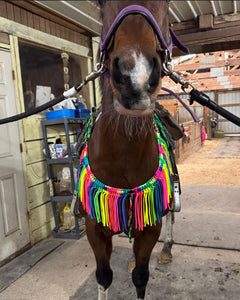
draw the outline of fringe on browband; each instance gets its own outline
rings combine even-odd
[[[161,220],[167,209],[170,209],[170,200],[172,192],[172,168],[169,156],[167,142],[164,138],[164,133],[160,122],[155,116],[154,125],[159,147],[159,168],[153,177],[143,185],[132,189],[122,189],[110,187],[102,183],[95,177],[90,168],[87,154],[88,152],[88,146],[86,145],[81,155],[77,181],[78,196],[82,204],[83,208],[92,218],[96,218],[98,223],[102,222],[103,226],[107,226],[115,232],[132,230],[132,219],[134,219],[135,229],[142,231],[144,227],[148,226],[156,225],[156,222]],[[159,127],[161,131],[161,136],[158,129]]]

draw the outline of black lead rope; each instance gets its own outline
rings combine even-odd
[[[240,118],[225,109],[221,107],[209,98],[206,94],[195,89],[193,89],[189,92],[190,96],[190,106],[195,101],[202,105],[207,107],[214,111],[228,120],[233,123],[240,127]],[[5,118],[0,120],[0,125],[20,120],[22,119],[38,113],[47,109],[66,99],[67,98],[63,95],[60,96],[40,106],[23,113],[18,114],[10,117]],[[75,90],[76,90],[80,89],[79,86],[75,86]]]
[[[30,116],[34,114],[36,114],[42,111],[51,107],[64,100],[66,98],[62,95],[58,97],[57,97],[50,101],[42,105],[32,109],[23,113],[18,114],[10,117],[5,118],[0,120],[0,125],[12,122],[17,121]]]
[[[228,120],[237,125],[240,126],[240,118],[223,108],[221,107],[209,98],[206,94],[195,89],[192,89],[190,93],[190,106],[195,101],[202,105],[207,107],[214,111]]]
[[[89,81],[93,81],[94,80],[102,74],[105,70],[105,66],[102,60],[104,58],[100,58],[100,63],[96,63],[95,70],[88,74],[85,78],[81,83],[74,86],[68,90],[64,92],[61,96],[59,96],[48,102],[42,105],[25,112],[9,117],[2,119],[0,119],[0,125],[20,120],[24,118],[28,117],[32,115],[43,111],[53,106],[70,97],[74,97],[77,93],[79,93],[83,86],[87,84]]]

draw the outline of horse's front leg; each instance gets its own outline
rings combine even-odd
[[[107,300],[108,289],[112,282],[113,273],[110,267],[110,258],[112,251],[112,235],[105,232],[100,224],[97,224],[96,220],[92,220],[89,216],[86,216],[86,230],[88,239],[91,246],[93,250],[95,256],[97,268],[96,269],[96,279],[98,283],[98,300]]]
[[[157,226],[147,227],[135,237],[134,242],[133,248],[135,256],[136,265],[132,272],[132,281],[135,286],[137,291],[137,295],[138,299],[144,299],[145,295],[146,288],[149,277],[149,260],[153,249],[159,237],[161,229],[161,223],[156,225]]]
[[[164,245],[162,250],[158,258],[158,262],[161,264],[168,263],[172,261],[172,256],[171,252],[173,241],[173,232],[174,216],[174,212],[170,210],[166,216],[166,225],[165,230]]]

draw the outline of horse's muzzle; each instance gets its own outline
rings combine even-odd
[[[153,96],[156,91],[159,84],[161,72],[160,71],[160,66],[159,59],[156,57],[146,58],[142,53],[138,54],[134,52],[129,55],[119,55],[114,58],[112,62],[111,74],[112,80],[113,90],[116,98],[115,103],[115,109],[119,108],[122,106],[127,110],[134,110],[141,114],[142,114],[144,110],[148,111],[154,108],[155,101]]]

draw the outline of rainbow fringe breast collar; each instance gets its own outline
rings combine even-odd
[[[156,114],[154,114],[154,129],[158,141],[159,157],[159,166],[154,176],[143,185],[130,189],[113,188],[104,184],[97,179],[92,172],[89,164],[88,155],[88,141],[91,134],[94,122],[93,116],[89,119],[85,139],[86,144],[80,156],[80,162],[77,173],[77,188],[79,200],[82,204],[83,208],[91,217],[96,219],[98,223],[101,223],[115,232],[123,231],[127,231],[131,240],[132,223],[134,218],[135,229],[142,231],[147,225],[152,226],[161,220],[167,209],[170,209],[170,200],[173,189],[172,173],[172,168],[168,148],[168,142],[161,123]]]

